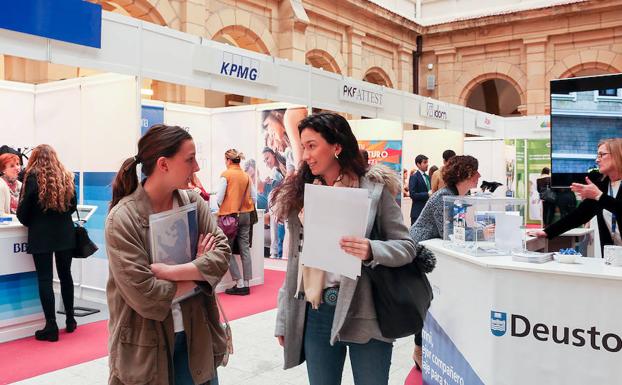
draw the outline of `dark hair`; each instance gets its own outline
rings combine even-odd
[[[333,113],[323,112],[308,116],[299,123],[298,128],[299,133],[306,129],[310,129],[318,133],[330,144],[341,144],[342,150],[338,157],[339,164],[343,172],[347,172],[359,177],[365,175],[367,166],[359,150],[357,141],[346,119],[340,115]],[[302,209],[304,201],[304,192],[305,184],[312,183],[319,176],[313,175],[307,163],[303,161],[299,170],[294,174],[288,177],[273,191],[270,203],[275,209],[277,217],[285,218],[292,212],[296,212]]]
[[[549,175],[550,173],[550,168],[548,167],[544,167],[541,172],[541,174],[545,175]]]
[[[447,186],[454,187],[459,183],[472,177],[478,170],[478,160],[472,156],[469,155],[453,156],[442,169],[442,177]]]
[[[417,165],[421,163],[426,160],[428,160],[428,157],[422,154],[420,154],[416,156],[415,160],[415,164]]]
[[[446,150],[442,153],[442,157],[445,162],[446,162],[453,157],[457,155],[456,154],[453,150],[449,149],[447,150]]]
[[[262,151],[262,154],[266,153],[270,153],[274,156],[277,163],[277,170],[283,175],[285,175],[286,167],[286,162],[287,162],[285,157],[277,151],[275,151],[271,148],[266,146]]]
[[[124,197],[132,193],[137,188],[139,183],[136,168],[138,163],[142,163],[142,174],[148,177],[153,173],[157,160],[161,157],[171,157],[176,154],[184,141],[188,140],[192,140],[192,136],[185,130],[178,126],[169,126],[162,124],[156,124],[151,127],[141,138],[138,143],[138,152],[136,156],[128,158],[124,161],[112,184],[112,198],[109,209],[111,209]]]

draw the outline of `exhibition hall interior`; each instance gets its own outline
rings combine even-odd
[[[614,294],[622,285],[622,0],[494,0],[21,0],[0,6],[0,384],[315,385],[429,385],[618,384],[622,375],[619,359],[622,349],[622,300]]]

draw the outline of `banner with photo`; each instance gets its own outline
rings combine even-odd
[[[289,175],[293,174],[297,170],[302,158],[302,152],[298,127],[299,122],[308,115],[307,107],[293,106],[289,107],[261,110],[257,111],[258,119],[259,136],[257,141],[258,145],[258,161],[254,166],[254,176],[257,187],[257,207],[265,210],[264,220],[265,236],[264,255],[279,259],[288,257],[284,255],[285,225],[276,221],[270,212],[270,193],[275,188]],[[253,172],[250,167],[245,167],[248,171]]]

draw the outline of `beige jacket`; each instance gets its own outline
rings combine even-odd
[[[148,218],[152,211],[148,197],[140,184],[135,192],[124,198],[110,211],[105,223],[105,237],[109,263],[109,279],[107,285],[107,297],[110,315],[109,324],[109,365],[110,371],[109,384],[142,384],[169,385],[169,368],[174,346],[174,331],[171,304],[176,291],[176,283],[156,278],[149,268],[151,262]],[[189,200],[198,204],[199,233],[213,233],[216,238],[216,249],[193,261],[205,279],[200,285],[204,292],[181,302],[184,327],[188,340],[190,369],[195,383],[205,383],[214,377],[216,367],[220,365],[226,348],[226,338],[219,322],[219,313],[212,291],[228,269],[230,250],[226,237],[218,227],[206,202],[195,193],[188,192]],[[178,193],[177,198],[183,203]]]

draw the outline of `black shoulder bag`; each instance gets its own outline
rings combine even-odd
[[[88,233],[87,229],[83,226],[83,222],[80,218],[79,211],[76,207],[76,212],[78,217],[78,221],[74,222],[74,226],[76,239],[76,246],[74,256],[74,258],[86,258],[90,256],[95,253],[98,249],[97,245],[90,239]]]
[[[398,267],[390,267],[379,265],[373,268],[363,267],[364,274],[368,276],[371,282],[374,304],[381,333],[386,338],[400,338],[419,333],[422,329],[426,315],[433,297],[431,286],[417,259],[423,253],[431,253],[424,246],[416,245],[416,258],[412,263]],[[375,222],[371,235],[371,239],[385,240]]]

